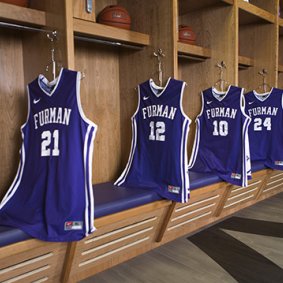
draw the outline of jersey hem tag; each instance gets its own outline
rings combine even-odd
[[[168,190],[170,193],[179,194],[180,192],[180,187],[176,186],[168,185]]]
[[[66,221],[64,226],[64,230],[66,231],[75,230],[82,230],[83,228],[83,222],[81,221]]]
[[[231,178],[236,179],[241,179],[241,174],[236,173],[232,173],[231,176]]]

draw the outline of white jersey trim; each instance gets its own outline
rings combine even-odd
[[[52,81],[50,83],[47,79],[43,74],[40,74],[38,77],[38,85],[41,91],[43,91],[47,96],[51,97],[53,95],[57,88],[60,82],[62,75],[64,69],[62,67],[60,70],[59,76]],[[48,86],[51,86],[55,85],[54,89],[49,93],[42,88],[41,86],[41,82],[42,80],[44,84]]]
[[[77,72],[76,89],[77,104],[81,118],[88,124],[91,125],[96,128],[98,127],[95,123],[86,117],[81,104],[80,90],[81,74],[80,72]]]
[[[183,108],[183,96],[186,85],[186,84],[184,81],[183,83],[180,96],[180,109],[183,116],[183,117],[189,121],[189,125],[190,125],[192,121],[187,115],[184,111]]]
[[[128,161],[125,167],[125,168],[121,174],[118,178],[114,183],[114,185],[119,186],[120,186],[124,183],[130,169],[132,163],[133,157],[135,151],[137,140],[137,136],[136,123],[135,118],[138,113],[140,106],[140,86],[139,84],[137,88],[138,92],[138,104],[135,112],[132,116],[131,118],[132,122],[132,136],[131,147],[129,156]]]
[[[25,157],[24,138],[24,134],[22,130],[22,140],[23,140],[21,148],[21,159],[19,164],[17,173],[14,179],[12,184],[5,195],[1,203],[0,204],[0,211],[12,197],[16,192],[21,182],[24,169],[25,161]]]
[[[187,169],[187,140],[189,129],[189,122],[188,120],[184,120],[182,128],[182,134],[180,150],[180,166],[182,185],[182,203],[187,202],[188,198],[188,193],[187,195],[188,189],[188,183],[189,181]],[[187,130],[185,130],[186,126],[188,127]],[[183,161],[183,157],[184,155],[184,159]]]
[[[138,96],[138,101],[136,110],[132,116],[131,118],[133,119],[138,113],[140,106],[140,98],[141,100],[140,95],[140,85],[137,86]]]
[[[156,85],[152,78],[149,79],[149,86],[152,93],[154,95],[157,97],[160,97],[166,90],[168,86],[170,81],[171,81],[171,77],[169,77],[167,81],[165,86],[164,87]],[[154,89],[161,90],[162,88],[162,90],[158,95],[154,90]]]
[[[115,185],[120,186],[124,183],[127,176],[131,167],[135,151],[137,142],[137,132],[136,127],[137,129],[135,118],[132,118],[132,138],[131,149],[128,161],[126,166],[124,170],[120,176],[116,181],[114,184]]]
[[[86,163],[87,161],[87,153],[89,136],[91,128],[91,126],[88,126],[84,141],[84,167],[85,191],[85,235],[87,236],[89,233],[89,194],[89,188],[88,190],[89,180],[88,181],[86,177],[87,177],[87,172],[86,174],[88,167],[87,169],[88,164]]]
[[[198,153],[199,149],[200,135],[200,121],[198,117],[197,118],[195,122],[196,124],[195,136],[194,143],[191,155],[188,167],[188,169],[190,169],[194,166]]]
[[[92,169],[93,157],[94,141],[96,134],[96,128],[93,128],[93,132],[91,137],[90,144],[88,160],[89,160],[88,169],[89,172],[88,177],[89,175],[88,183],[89,189],[90,207],[90,231],[91,233],[95,231],[96,229],[94,226],[94,200],[92,184]]]
[[[31,101],[30,96],[29,86],[27,86],[27,91],[28,105],[28,109],[27,116],[26,120],[24,124],[22,124],[21,129],[22,132],[24,128],[27,124],[29,120],[30,116],[31,104],[30,105]]]

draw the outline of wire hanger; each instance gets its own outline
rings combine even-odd
[[[262,80],[262,84],[261,84],[257,87],[256,92],[259,94],[264,94],[270,91],[271,89],[271,87],[268,83],[267,85],[266,78],[268,73],[266,69],[263,69],[257,73],[261,76],[262,76],[263,82]]]
[[[56,30],[53,31],[47,34],[47,38],[50,40],[51,46],[50,53],[51,51],[51,60],[46,66],[46,72],[49,72],[50,68],[52,71],[52,76],[53,80],[55,80],[57,76],[56,77],[57,72],[57,68],[60,67],[61,69],[62,65],[57,63],[55,59],[55,52],[54,41],[57,40],[58,40],[58,34]]]
[[[220,61],[222,62],[216,64],[216,67],[219,68],[219,76],[220,76],[219,80],[216,81],[213,87],[219,91],[223,92],[227,89],[229,85],[228,82],[223,79],[224,69],[227,69],[226,65],[224,61]]]
[[[163,79],[162,62],[162,58],[166,56],[165,55],[162,49],[160,48],[159,48],[156,53],[155,51],[153,54],[156,58],[157,56],[158,64],[158,75],[159,85],[161,88],[163,84],[162,81],[163,83]]]

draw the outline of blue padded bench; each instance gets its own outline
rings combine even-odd
[[[115,213],[162,199],[157,193],[137,188],[122,188],[118,189],[112,183],[108,182],[92,186],[94,187],[95,214],[95,218],[97,218]],[[4,226],[0,226],[0,247],[28,239],[32,238],[31,237],[19,229]],[[190,172],[190,184],[191,190],[221,182],[221,179],[215,175],[206,173]],[[260,162],[256,162],[252,164],[252,173],[267,168]]]

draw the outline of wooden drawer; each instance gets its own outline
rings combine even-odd
[[[233,187],[224,205],[223,210],[224,211],[228,209],[229,209],[240,206],[250,201],[255,199],[258,193],[262,183],[262,179],[255,179],[250,181],[248,186],[247,187],[243,187],[233,186]]]
[[[4,283],[21,282],[29,283],[30,282],[60,282],[60,278],[64,260],[67,243],[48,243],[35,240],[29,240],[7,246],[0,249],[1,254],[0,257],[0,282]]]
[[[282,190],[283,188],[283,172],[281,171],[274,171],[271,175],[269,179],[268,179],[265,187],[263,190],[262,195],[270,194],[274,194]]]

